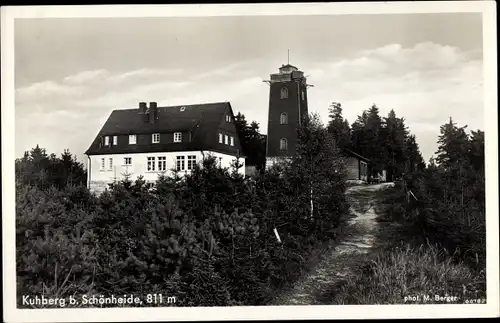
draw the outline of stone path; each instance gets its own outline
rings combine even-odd
[[[327,304],[325,300],[320,299],[317,295],[322,295],[324,290],[328,289],[338,281],[350,273],[353,263],[353,256],[368,253],[374,244],[376,231],[378,227],[374,196],[376,191],[394,185],[391,183],[384,183],[382,184],[363,186],[353,186],[348,188],[347,192],[347,196],[351,206],[350,212],[353,217],[349,221],[347,231],[347,236],[340,244],[330,251],[330,254],[321,261],[311,273],[301,280],[290,290],[274,301],[272,305],[314,305]]]

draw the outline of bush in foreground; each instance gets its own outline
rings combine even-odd
[[[484,272],[477,273],[463,264],[455,264],[436,247],[424,245],[417,249],[408,247],[383,252],[373,259],[363,262],[356,275],[348,278],[339,288],[333,299],[333,304],[383,304],[424,303],[444,303],[435,299],[435,295],[444,296],[457,296],[458,298],[454,303],[463,303],[469,300],[485,298],[486,285]],[[419,301],[405,301],[405,297],[420,295]],[[431,298],[426,301],[423,295],[427,295]]]

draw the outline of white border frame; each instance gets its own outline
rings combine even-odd
[[[357,319],[370,318],[417,318],[440,317],[454,318],[469,317],[493,317],[499,315],[499,309],[498,188],[497,68],[496,37],[496,3],[492,1],[457,1],[429,2],[326,3],[284,4],[182,5],[86,6],[1,7],[2,50],[1,54],[2,72],[1,76],[2,92],[2,198],[3,244],[4,320],[10,322],[50,322],[121,321],[210,320],[285,319],[289,320],[302,319],[349,318]],[[36,310],[16,308],[15,237],[15,225],[14,150],[14,18],[85,17],[123,17],[226,16],[283,15],[313,15],[439,13],[475,12],[482,13],[483,21],[485,131],[487,135],[485,144],[486,164],[487,262],[487,305],[409,305],[299,306],[227,307],[218,307],[87,309],[44,309]]]

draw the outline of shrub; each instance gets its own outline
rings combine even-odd
[[[18,186],[16,194],[16,249],[17,283],[17,298],[27,295],[44,295],[48,297],[66,297],[70,295],[92,293],[94,288],[97,259],[96,254],[96,246],[93,232],[89,226],[93,215],[82,207],[94,202],[91,195],[85,193],[86,188],[68,186],[65,190],[60,191],[53,188],[46,190],[29,186],[22,187]]]
[[[405,304],[405,296],[414,296],[419,295],[419,301],[413,301],[409,303],[443,303],[434,299],[435,295],[446,296],[458,296],[457,303],[463,303],[467,300],[485,298],[485,279],[484,272],[476,273],[463,264],[456,264],[441,250],[434,246],[422,246],[416,249],[408,247],[400,248],[379,254],[374,260],[365,261],[361,266],[356,275],[349,278],[342,284],[332,299],[332,304]],[[431,300],[425,301],[423,295],[429,295]]]

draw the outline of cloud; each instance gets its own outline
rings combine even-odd
[[[134,108],[141,101],[157,101],[159,105],[174,105],[221,101],[230,101],[235,111],[244,113],[248,120],[256,120],[261,126],[261,131],[267,132],[267,121],[269,88],[262,80],[275,70],[268,70],[266,61],[228,62],[226,66],[201,69],[192,65],[186,69],[142,69],[114,72],[103,69],[83,71],[59,80],[48,80],[16,90],[16,156],[38,144],[56,153],[68,148],[81,156],[113,109]],[[397,115],[405,117],[410,130],[415,133],[426,160],[434,153],[440,126],[451,116],[460,124],[468,124],[472,128],[482,128],[484,115],[482,96],[482,54],[480,50],[465,51],[450,46],[426,42],[410,47],[393,44],[362,51],[340,58],[314,62],[300,66],[315,87],[309,89],[309,111],[319,113],[325,123],[328,118],[328,106],[333,101],[341,102],[344,109],[344,116],[352,123],[361,112],[376,103],[384,117],[393,108]]]
[[[98,70],[84,71],[74,75],[69,76],[65,78],[64,77],[63,83],[65,83],[71,85],[78,85],[105,80],[109,77],[110,73],[107,70],[102,69]]]
[[[344,108],[344,114],[351,123],[365,108],[366,110],[375,102],[384,116],[393,108],[397,115],[405,117],[412,132],[416,134],[426,160],[434,153],[440,125],[446,122],[450,116],[461,124],[469,124],[474,128],[483,128],[484,114],[482,95],[482,72],[483,66],[480,51],[463,51],[454,47],[426,42],[407,48],[394,44],[360,52],[344,59],[325,63],[326,69],[317,68],[312,71],[310,79],[316,86],[309,92],[310,108],[317,107],[325,122],[328,114],[327,107],[328,101],[340,101]]]
[[[63,98],[74,97],[75,95],[79,95],[83,93],[85,89],[79,86],[69,86],[64,84],[60,84],[53,81],[43,81],[45,82],[36,83],[26,87],[16,90],[16,97],[19,101],[17,102],[27,102],[25,103],[35,102],[52,98]]]

